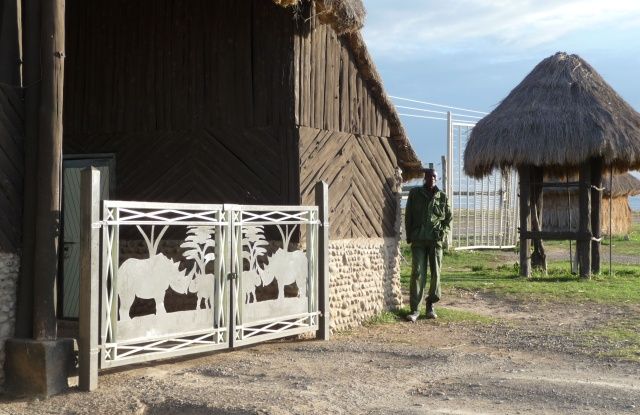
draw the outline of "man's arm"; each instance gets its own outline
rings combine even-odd
[[[413,219],[411,212],[411,208],[412,192],[410,191],[405,208],[405,235],[407,243],[411,243],[411,238],[410,234],[412,229]]]

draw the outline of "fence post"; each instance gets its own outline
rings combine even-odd
[[[329,212],[328,187],[327,183],[323,181],[318,181],[315,187],[315,200],[316,204],[319,208],[319,217],[320,225],[318,229],[318,305],[320,314],[319,319],[319,328],[316,334],[317,338],[323,340],[329,340],[330,336],[330,309],[329,305],[330,285],[330,276],[328,268],[328,264],[329,254],[328,250],[329,232]]]
[[[81,203],[80,210],[81,214],[80,241],[80,292],[79,327],[79,389],[89,391],[96,389],[98,384],[98,362],[99,352],[98,347],[99,325],[99,234],[100,230],[97,224],[99,220],[100,196],[100,173],[98,169],[91,167],[81,171]]]

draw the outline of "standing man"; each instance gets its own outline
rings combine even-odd
[[[438,318],[432,305],[440,300],[441,293],[440,286],[440,275],[443,243],[450,229],[452,215],[447,196],[436,186],[437,172],[433,169],[424,169],[424,186],[411,189],[405,210],[405,229],[407,241],[411,245],[412,253],[412,271],[410,283],[410,303],[411,313],[407,316],[407,320],[414,322],[419,318],[419,306],[425,296],[424,292],[427,275],[427,266],[430,271],[430,282],[429,289],[426,299],[426,318]]]

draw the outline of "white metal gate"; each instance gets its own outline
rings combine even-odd
[[[447,160],[445,183],[446,192],[450,199],[453,212],[452,231],[449,237],[449,246],[455,249],[500,248],[514,247],[518,238],[517,231],[518,205],[517,198],[517,174],[514,170],[496,171],[480,180],[469,177],[464,173],[463,166],[464,149],[475,124],[453,121],[449,113],[448,120]]]
[[[99,369],[238,346],[319,330],[319,335],[328,331],[328,321],[319,322],[321,312],[327,313],[327,281],[319,281],[320,250],[326,259],[326,238],[320,232],[319,206],[264,206],[160,203],[125,201],[103,201],[101,220],[97,213],[97,171],[87,172],[94,174],[93,197],[84,196],[83,228],[92,229],[90,241],[86,233],[83,239],[80,334],[81,379],[83,371],[82,363],[99,357]],[[101,267],[98,266],[97,229],[102,230]],[[97,379],[97,364],[87,374]]]

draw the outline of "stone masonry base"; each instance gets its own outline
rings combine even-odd
[[[19,258],[17,254],[0,253],[0,387],[4,382],[4,369],[3,371],[5,356],[5,343],[8,338],[12,337],[14,332],[16,300],[16,287],[19,269]]]
[[[375,239],[355,239],[330,241],[329,245],[330,301],[332,331],[346,330],[355,327],[384,310],[396,309],[402,306],[402,298],[400,284],[399,247],[398,238],[377,238]]]

